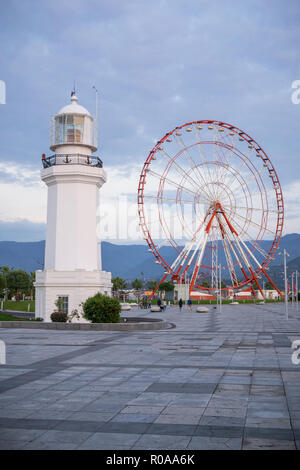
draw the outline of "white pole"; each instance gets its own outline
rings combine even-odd
[[[286,259],[287,253],[285,248],[284,251],[284,273],[285,291],[285,309],[286,317],[287,321],[289,319],[288,310],[288,285],[287,272]]]
[[[291,282],[292,298],[292,309],[294,306],[294,271],[291,275]]]
[[[222,281],[221,266],[221,263],[219,266],[219,292],[220,298],[219,302],[220,300],[219,307],[219,313],[223,312],[222,311],[222,293],[221,289],[222,289],[221,285]]]
[[[94,134],[95,132],[94,139],[94,143],[97,148],[98,144],[98,97],[99,95],[98,90],[95,86],[91,87],[95,90],[96,97],[96,101],[95,118],[95,122],[94,127],[95,125]]]
[[[296,271],[296,311],[298,311],[298,276],[299,274],[297,270]]]

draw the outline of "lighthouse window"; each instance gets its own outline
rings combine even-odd
[[[58,298],[60,301],[60,305],[61,311],[67,314],[68,314],[68,296],[59,296]]]
[[[84,116],[75,115],[69,114],[71,115],[65,114],[67,115],[61,115],[56,118],[55,127],[55,143],[82,143],[83,139]]]

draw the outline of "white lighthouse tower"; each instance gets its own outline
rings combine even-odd
[[[51,142],[50,149],[56,153],[47,158],[43,155],[42,159],[43,165],[41,172],[41,178],[46,184],[48,188],[47,223],[44,271],[36,271],[36,317],[41,317],[46,321],[50,321],[50,315],[55,309],[55,302],[59,296],[62,301],[64,310],[69,314],[76,308],[80,313],[80,304],[90,296],[100,292],[107,295],[111,295],[111,273],[102,271],[101,262],[100,240],[97,235],[98,221],[99,190],[107,178],[100,158],[92,155],[97,149],[97,124],[92,116],[83,106],[79,105],[75,92],[72,92],[71,103],[61,109],[59,113],[53,117],[51,128]]]

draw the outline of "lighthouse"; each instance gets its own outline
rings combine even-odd
[[[36,270],[36,303],[35,316],[50,322],[50,315],[55,309],[55,302],[59,298],[63,309],[69,316],[75,309],[80,313],[80,304],[89,297],[99,292],[106,295],[111,295],[111,273],[102,270],[101,261],[101,243],[98,236],[99,224],[99,197],[100,189],[107,179],[101,159],[93,154],[97,149],[97,123],[93,116],[82,106],[78,102],[77,96],[72,91],[71,98],[71,103],[65,106],[51,120],[51,135],[50,149],[55,153],[47,158],[43,153],[42,160],[43,168],[41,172],[41,179],[48,187],[47,218],[44,271]]]

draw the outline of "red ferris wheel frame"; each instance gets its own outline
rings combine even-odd
[[[270,262],[273,258],[278,247],[282,235],[284,219],[284,204],[281,186],[277,173],[270,159],[260,145],[248,134],[235,126],[221,121],[211,120],[201,120],[190,122],[177,127],[161,138],[150,152],[143,166],[139,181],[138,190],[138,211],[142,233],[148,245],[149,249],[155,257],[157,263],[161,264],[165,270],[165,274],[160,282],[164,281],[169,274],[175,280],[182,280],[182,273],[174,270],[161,254],[154,241],[146,221],[144,206],[144,192],[147,175],[151,164],[156,159],[156,155],[162,145],[176,132],[194,125],[202,125],[217,126],[223,129],[227,129],[231,135],[238,135],[239,139],[247,142],[249,147],[253,148],[256,152],[256,156],[262,160],[264,166],[268,172],[275,192],[277,208],[277,217],[275,233],[271,246],[263,262],[255,269],[249,269],[250,274],[243,273],[246,279],[240,282],[234,287],[239,288],[249,284],[256,283],[262,293],[258,278],[262,272],[271,283],[276,290],[281,293],[272,280],[266,271]],[[221,204],[218,211],[223,222],[232,233],[237,233],[235,229],[228,220]],[[160,182],[159,191],[163,191],[164,184],[167,178],[165,172],[161,177]],[[210,229],[212,219],[216,216],[214,211],[207,223],[206,231]],[[207,290],[207,287],[192,284],[192,286],[198,289]],[[170,243],[179,254],[175,241],[170,240]],[[172,158],[169,165],[172,165],[179,154]],[[226,287],[222,290],[231,289],[232,287]],[[213,143],[208,141],[204,143]]]

